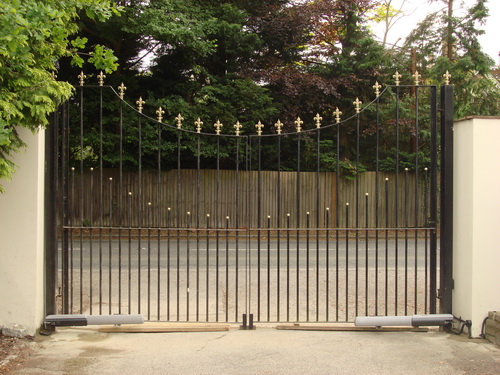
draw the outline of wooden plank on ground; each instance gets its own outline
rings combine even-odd
[[[230,329],[230,325],[226,324],[217,324],[195,323],[157,323],[149,322],[144,324],[112,326],[114,325],[101,326],[98,332],[111,333],[158,333],[181,332],[214,332],[227,331]]]
[[[320,325],[277,325],[275,329],[282,330],[291,330],[314,331],[352,331],[375,332],[402,332],[406,331],[415,332],[427,332],[430,330],[428,328],[414,327],[383,327],[379,328],[373,327],[365,327],[349,326],[341,325],[337,326],[333,325],[324,326]]]

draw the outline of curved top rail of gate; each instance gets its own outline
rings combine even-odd
[[[239,137],[271,137],[293,135],[300,133],[313,133],[321,129],[325,129],[344,124],[356,118],[369,108],[370,106],[379,102],[381,97],[390,89],[395,88],[412,88],[417,87],[424,88],[437,87],[434,85],[421,84],[419,80],[421,76],[417,70],[412,76],[414,79],[414,84],[410,85],[402,85],[400,81],[402,76],[397,70],[393,76],[395,83],[384,87],[377,82],[372,86],[375,93],[375,98],[367,104],[361,107],[362,103],[357,97],[353,104],[356,113],[347,118],[341,119],[342,112],[337,108],[333,113],[336,122],[325,125],[321,124],[322,118],[319,113],[314,118],[316,127],[307,129],[302,128],[303,122],[299,116],[295,121],[295,127],[296,131],[281,133],[281,127],[285,126],[279,120],[274,124],[274,128],[280,127],[275,134],[263,134],[262,131],[266,126],[259,121],[255,125],[257,134],[240,134],[236,126],[243,125],[238,122],[231,127],[236,128],[236,134],[220,133],[223,124],[218,120],[214,123],[215,133],[210,133],[201,131],[203,123],[199,117],[195,123],[197,130],[186,129],[182,127],[183,118],[181,113],[175,118],[176,126],[170,124],[163,121],[164,110],[160,106],[156,111],[158,117],[154,118],[142,112],[143,106],[146,102],[141,97],[136,101],[137,106],[134,106],[124,99],[124,93],[126,88],[122,82],[118,89],[118,93],[112,85],[104,85],[104,79],[106,76],[101,72],[97,77],[99,81],[99,85],[84,85],[84,80],[86,77],[82,71],[78,77],[80,83],[77,87],[104,87],[108,88],[128,107],[142,117],[151,121],[159,122],[162,125],[173,130],[178,130],[183,133],[198,134],[206,136]],[[446,84],[449,84],[451,76],[448,71],[443,76]],[[216,125],[220,125],[219,129]]]

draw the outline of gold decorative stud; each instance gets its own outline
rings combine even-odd
[[[143,105],[147,102],[143,101],[142,97],[140,97],[138,101],[136,101],[137,106],[138,104],[138,109],[139,113],[142,113],[143,107]]]
[[[255,126],[256,130],[257,128],[257,133],[259,136],[262,135],[262,130],[264,126],[265,125],[260,122],[262,121],[259,121]]]
[[[400,78],[402,78],[402,76],[398,71],[397,69],[396,72],[393,76],[394,79],[395,77],[395,82],[396,86],[399,86],[400,84]]]
[[[360,98],[356,98],[356,101],[353,102],[354,106],[355,104],[356,113],[360,114],[360,107],[362,103],[359,99]]]
[[[300,126],[304,123],[300,118],[299,116],[294,122],[295,123],[297,132],[300,133],[302,131],[302,127]]]
[[[184,119],[180,113],[179,113],[177,117],[175,118],[176,120],[177,125],[177,129],[181,129],[182,127],[182,122]]]
[[[203,123],[199,117],[198,117],[196,121],[195,120],[196,129],[197,133],[201,133],[201,125],[203,125]]]
[[[282,133],[283,123],[282,124],[280,120],[279,120],[274,124],[276,125],[274,125],[277,131],[277,134],[281,134]]]
[[[78,75],[80,86],[83,86],[84,85],[84,81],[87,76],[85,75],[83,71],[80,71],[82,72]]]
[[[123,101],[124,97],[124,93],[127,88],[125,86],[123,82],[122,82],[120,86],[118,88],[120,95],[119,93],[120,99],[122,99]]]
[[[338,106],[334,112],[335,117],[336,121],[336,123],[340,123],[341,118],[339,117],[343,114],[342,113],[339,109]]]
[[[102,71],[100,71],[100,74],[96,77],[98,78],[99,86],[103,86],[104,81],[104,77],[105,79],[106,77]]]
[[[318,112],[317,114],[314,118],[316,124],[316,128],[319,129],[321,126],[321,120],[323,119],[319,114]]]
[[[161,108],[163,107],[159,107],[156,111],[158,122],[162,122],[163,116],[164,113],[165,115],[165,111]]]
[[[219,135],[220,135],[221,127],[222,129],[223,125],[218,119],[217,121],[214,125],[214,126],[216,130],[216,134]]]
[[[233,126],[235,128],[235,132],[236,136],[239,136],[240,135],[240,131],[242,128],[242,126],[238,120]]]

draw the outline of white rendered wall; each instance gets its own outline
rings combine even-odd
[[[44,277],[43,271],[44,233],[44,131],[34,135],[27,129],[19,129],[21,139],[27,144],[27,148],[14,156],[14,161],[18,167],[11,181],[1,180],[2,185],[5,189],[5,193],[0,195],[0,326],[8,327],[13,324],[24,325],[27,334],[34,335],[41,324],[43,319]]]
[[[453,277],[454,281],[453,302],[453,314],[472,321],[472,336],[477,337],[481,334],[481,323],[490,311],[500,311],[500,145],[500,118],[470,118],[454,123],[454,232]]]

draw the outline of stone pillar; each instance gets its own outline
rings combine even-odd
[[[472,117],[456,122],[454,126],[454,232],[453,277],[454,281],[453,300],[453,315],[472,321],[472,336],[479,337],[482,323],[490,311],[500,310],[500,291],[498,276],[500,269],[500,118]]]
[[[7,331],[14,325],[19,325],[19,331],[29,335],[34,335],[43,321],[44,291],[44,156],[45,132],[41,131],[35,134],[25,129],[19,129],[20,138],[27,144],[27,148],[14,156],[14,161],[17,166],[16,172],[10,181],[1,180],[6,192],[0,195],[0,315],[0,326],[4,326]]]

